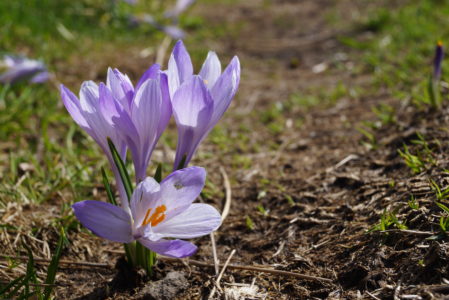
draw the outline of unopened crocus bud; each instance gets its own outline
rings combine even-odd
[[[438,41],[437,44],[435,51],[434,65],[433,76],[433,80],[438,81],[440,80],[441,76],[442,68],[442,64],[444,57],[444,50],[443,45],[441,41]]]

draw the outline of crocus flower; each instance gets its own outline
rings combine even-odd
[[[151,154],[162,133],[169,121],[172,112],[169,98],[168,85],[166,75],[161,72],[158,65],[153,65],[141,78],[135,88],[128,77],[117,70],[108,69],[107,83],[98,85],[91,81],[83,83],[80,93],[80,100],[65,87],[61,85],[61,96],[65,106],[73,118],[99,145],[107,156],[116,179],[123,207],[128,207],[128,200],[117,168],[114,163],[108,144],[107,139],[110,138],[116,147],[122,159],[125,160],[127,148],[131,151],[136,174],[137,183],[144,179]]]
[[[146,14],[141,18],[142,22],[149,24],[158,30],[162,31],[163,32],[174,39],[181,39],[185,37],[185,33],[182,29],[175,25],[164,25],[156,21],[154,17],[148,14]]]
[[[443,45],[441,41],[438,41],[437,44],[435,51],[434,64],[433,76],[433,80],[438,81],[440,80],[441,74],[441,69],[442,63],[444,56],[444,52]]]
[[[209,52],[205,61],[198,75],[193,75],[193,66],[189,55],[182,41],[178,41],[174,48],[169,61],[167,73],[168,77],[170,95],[172,101],[173,113],[178,129],[178,142],[174,166],[175,168],[187,166],[200,142],[203,140],[223,115],[237,91],[240,79],[240,63],[238,57],[234,57],[222,74],[221,69],[221,64],[217,56],[214,52]],[[179,165],[185,157],[185,162],[183,166]]]
[[[108,74],[107,85],[111,92],[109,95],[111,101],[106,101],[102,107],[105,115],[107,115],[109,123],[118,131],[122,134],[131,152],[136,175],[136,181],[139,182],[146,177],[146,170],[148,166],[151,155],[159,139],[167,125],[171,117],[172,111],[168,88],[167,76],[161,72],[159,65],[156,64],[147,70],[137,84],[135,90],[128,77],[117,70],[109,69]],[[107,104],[114,101],[116,98],[121,105],[112,106]]]
[[[14,83],[27,80],[32,83],[41,83],[47,81],[49,78],[49,74],[43,62],[29,59],[24,57],[20,57],[5,55],[3,60],[0,64],[0,66],[6,67],[6,71],[0,75],[0,83]]]
[[[166,12],[165,15],[168,18],[176,18],[182,13],[196,1],[194,0],[177,0],[175,7],[171,10]]]
[[[123,109],[118,101],[111,97],[107,87],[102,82],[99,86],[92,81],[86,81],[81,86],[79,99],[68,89],[63,85],[60,86],[60,92],[62,100],[66,108],[76,123],[88,133],[97,143],[105,153],[110,163],[115,176],[122,201],[122,206],[127,207],[128,203],[125,191],[108,145],[107,139],[110,138],[116,147],[122,159],[126,157],[127,147],[125,141],[118,131],[108,121],[108,117],[101,108],[100,103],[103,103],[103,107],[107,105],[114,108],[114,110]]]
[[[149,249],[157,253],[167,256],[180,258],[192,255],[196,252],[197,247],[189,242],[178,239],[188,239],[206,235],[218,228],[221,223],[221,217],[217,210],[210,205],[197,203],[191,204],[199,195],[204,186],[206,173],[203,168],[191,167],[173,172],[159,184],[152,178],[148,177],[138,185],[132,196],[130,210],[126,210],[105,202],[87,200],[76,203],[72,206],[75,214],[79,221],[96,235],[109,240],[122,243],[129,243],[136,240]]]

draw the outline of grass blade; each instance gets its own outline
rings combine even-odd
[[[438,202],[435,202],[442,210],[449,214],[449,208],[443,204]]]
[[[12,281],[1,289],[0,292],[0,296],[2,296],[4,294],[14,286],[19,283],[19,282],[25,278],[25,275],[22,275]]]
[[[29,260],[28,260],[26,273],[30,280],[32,280],[33,283],[37,285],[39,283],[38,282],[35,269],[34,258],[31,250],[24,242],[23,244],[24,248],[28,251],[27,252]],[[29,295],[30,294],[28,280],[25,284],[25,289],[24,293],[25,295]],[[40,289],[37,287],[36,285],[36,289]]]
[[[65,237],[65,233],[64,229],[61,229],[61,231],[58,243],[54,254],[53,255],[52,259],[48,267],[46,281],[45,279],[45,284],[49,284],[45,287],[44,294],[44,300],[48,300],[50,297],[52,292],[58,266],[64,244]]]
[[[24,285],[28,283],[30,276],[27,274],[26,276],[22,276],[18,278],[24,278],[19,282],[18,282],[16,286],[4,299],[12,299]]]

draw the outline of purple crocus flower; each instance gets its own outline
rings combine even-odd
[[[443,45],[441,41],[438,41],[437,44],[435,51],[434,66],[433,76],[433,80],[438,81],[439,81],[441,76],[441,72],[442,68],[441,68],[444,56],[444,52]]]
[[[2,64],[6,67],[6,71],[0,75],[0,83],[14,83],[27,80],[32,83],[41,83],[47,81],[49,78],[49,74],[43,62],[29,59],[24,57],[20,57],[5,55]]]
[[[189,242],[181,240],[204,236],[217,229],[221,223],[221,217],[217,210],[208,204],[191,204],[199,195],[204,186],[206,173],[204,169],[199,167],[190,167],[172,173],[159,184],[153,178],[148,177],[138,185],[132,196],[130,210],[126,210],[108,203],[88,200],[75,203],[72,207],[77,218],[87,228],[100,237],[113,241],[123,243],[129,243],[136,240],[149,249],[162,255],[179,258],[190,256],[196,252],[197,247]]]
[[[240,63],[238,57],[234,57],[222,74],[221,69],[221,65],[217,55],[213,52],[209,52],[207,57],[198,75],[193,75],[193,66],[189,55],[182,41],[178,41],[174,48],[170,58],[167,72],[169,84],[169,88],[173,109],[173,113],[178,129],[178,142],[174,166],[175,169],[182,167],[187,166],[200,142],[203,140],[223,115],[237,91],[240,79]],[[185,162],[183,166],[179,165],[185,156]]]
[[[177,0],[177,1],[174,8],[171,10],[166,12],[165,15],[168,18],[176,18],[182,13],[196,1],[194,0]]]
[[[107,85],[111,91],[110,97],[119,101],[121,105],[112,107],[105,102],[103,108],[104,114],[109,116],[108,120],[113,127],[122,134],[131,152],[136,174],[136,181],[139,182],[146,177],[146,170],[148,166],[151,155],[158,141],[169,121],[172,113],[172,109],[169,96],[167,76],[160,71],[159,65],[155,64],[146,71],[138,83],[135,89],[127,76],[120,73],[117,69],[108,71],[108,76]]]
[[[109,106],[114,108],[114,111],[123,109],[120,103],[110,96],[110,92],[102,82],[99,86],[92,81],[86,81],[81,86],[79,99],[68,89],[63,85],[60,86],[60,92],[62,100],[67,110],[78,125],[82,128],[95,140],[105,153],[111,165],[115,176],[122,201],[123,207],[128,207],[128,203],[125,191],[108,145],[107,138],[110,138],[116,147],[122,159],[126,157],[127,147],[125,141],[118,131],[108,121],[109,117],[101,107]]]
[[[164,25],[156,21],[156,19],[152,16],[148,14],[145,14],[142,18],[142,22],[146,23],[163,32],[174,39],[181,39],[185,37],[185,33],[182,29],[175,25]]]
[[[115,176],[122,201],[122,206],[126,208],[129,204],[126,195],[118,170],[115,165],[107,142],[107,138],[111,139],[124,161],[128,147],[131,152],[136,174],[136,181],[139,182],[146,177],[146,170],[153,150],[163,131],[169,122],[172,112],[168,89],[167,76],[161,72],[159,65],[154,65],[145,72],[135,88],[128,77],[115,69],[108,69],[107,83],[98,85],[91,81],[83,83],[80,93],[80,100],[65,87],[61,85],[61,95],[65,106],[73,118],[100,146],[107,156]]]

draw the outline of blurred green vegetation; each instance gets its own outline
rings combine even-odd
[[[395,97],[406,98],[411,95],[418,102],[425,102],[423,91],[426,89],[428,77],[432,70],[432,62],[437,41],[441,40],[444,45],[449,45],[449,0],[426,0],[424,1],[403,1],[407,4],[396,7],[394,3],[384,7],[380,6],[376,8],[356,25],[354,29],[362,34],[352,36],[341,36],[340,41],[347,45],[360,51],[363,55],[366,68],[359,72],[374,74],[374,88],[386,87]],[[445,72],[448,66],[447,59],[443,64],[443,81]]]

